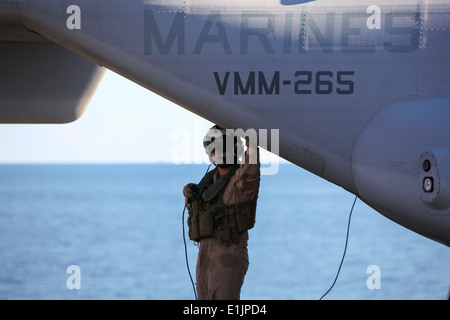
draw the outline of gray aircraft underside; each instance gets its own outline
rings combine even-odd
[[[240,1],[218,0],[0,0],[0,123],[63,123],[75,120],[81,116],[105,69],[109,69],[209,120],[228,128],[279,129],[279,152],[280,156],[349,191],[388,218],[418,233],[448,246],[450,241],[450,2],[445,0],[354,0],[248,0]]]

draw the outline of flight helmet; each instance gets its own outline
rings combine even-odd
[[[235,135],[231,132],[217,125],[215,125],[208,130],[203,140],[203,145],[211,163],[223,168],[229,167],[239,163],[242,158],[244,151],[244,145],[241,138]],[[222,161],[216,163],[212,155],[213,152],[217,153],[222,154]]]

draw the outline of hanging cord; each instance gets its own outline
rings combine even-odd
[[[184,244],[185,254],[186,265],[187,269],[194,292],[195,300],[198,300],[195,285],[190,271],[188,255],[186,240],[185,231],[185,213],[187,205],[185,204],[182,215],[182,222],[183,240]],[[210,164],[207,169],[205,175],[208,173],[211,166],[211,164]]]
[[[350,211],[347,229],[347,233],[346,238],[344,251],[338,270],[335,278],[333,283],[326,293],[322,295],[322,297],[318,300],[321,300],[331,291],[335,284],[339,276],[341,268],[343,264],[347,249],[349,235],[351,219],[353,210],[358,197],[356,196],[351,209]]]
[[[194,292],[195,300],[197,300],[197,295],[195,285],[190,271],[188,255],[187,251],[187,247],[185,233],[185,222],[184,224],[185,219],[186,203],[183,210],[182,219],[183,233],[183,237],[185,252],[185,257],[187,269]]]

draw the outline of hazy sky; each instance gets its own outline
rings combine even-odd
[[[72,123],[60,125],[37,124],[29,125],[0,125],[0,163],[69,163],[144,162],[199,163],[208,162],[201,143],[205,132],[213,124],[159,96],[108,70],[84,114],[79,120]],[[270,161],[267,157],[263,155],[262,160]]]

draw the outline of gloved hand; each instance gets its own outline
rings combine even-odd
[[[189,198],[195,197],[198,191],[198,185],[193,183],[188,183],[183,189],[183,194],[186,198],[190,199]]]
[[[191,198],[195,197],[196,196],[198,191],[198,187],[197,184],[192,183],[188,183],[183,189],[183,194],[185,198],[185,204],[187,209],[190,210],[191,206]]]

